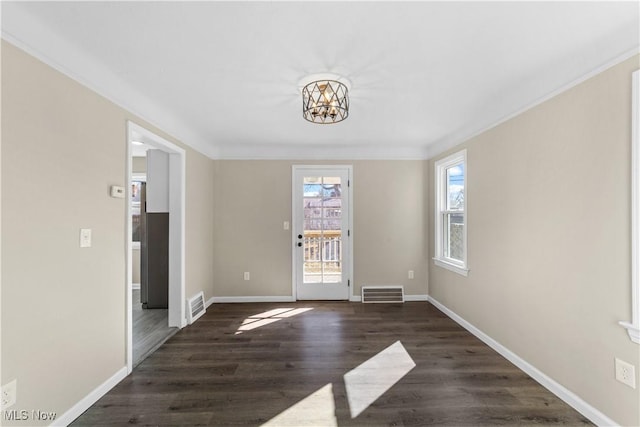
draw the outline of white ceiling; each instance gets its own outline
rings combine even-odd
[[[638,52],[640,23],[639,2],[234,2],[2,2],[2,33],[3,37],[213,158],[425,158],[434,155],[618,61]],[[313,125],[303,119],[298,84],[308,73],[335,72],[351,80],[350,113],[348,120],[334,125]]]

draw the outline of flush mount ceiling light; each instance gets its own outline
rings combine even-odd
[[[325,73],[326,74],[317,74],[309,76],[300,82],[303,101],[303,117],[311,123],[326,124],[337,123],[346,119],[349,114],[349,103],[348,94],[350,87],[350,83],[344,78],[338,75]]]

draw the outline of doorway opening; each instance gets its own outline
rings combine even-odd
[[[133,367],[154,351],[180,328],[185,327],[184,252],[185,172],[185,150],[138,125],[129,121],[127,125],[127,168],[126,274],[127,334],[127,367],[129,374]],[[151,192],[146,191],[149,181],[153,182]],[[163,283],[158,287],[158,276]],[[161,256],[159,261],[149,261]],[[154,283],[150,287],[149,278]]]
[[[351,165],[317,166],[293,165],[292,189],[293,251],[293,294],[297,300],[351,300],[352,244],[352,200],[351,183],[352,169]]]

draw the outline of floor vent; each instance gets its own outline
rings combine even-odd
[[[188,317],[189,325],[193,323],[206,312],[206,309],[203,292],[201,291],[193,297],[188,300]]]
[[[403,286],[362,286],[362,303],[404,303],[404,291]]]

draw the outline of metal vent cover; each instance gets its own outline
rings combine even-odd
[[[187,309],[189,325],[193,323],[206,312],[206,307],[204,299],[204,295],[202,291],[193,297],[188,300],[188,311]]]
[[[404,290],[403,286],[363,286],[361,290],[362,296],[362,303],[404,303]]]

